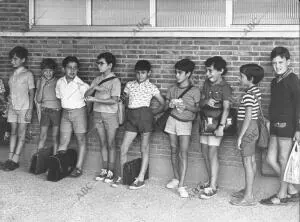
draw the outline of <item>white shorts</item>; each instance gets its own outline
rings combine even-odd
[[[165,132],[171,134],[175,134],[179,136],[187,135],[191,135],[192,127],[192,121],[184,122],[177,120],[171,116],[170,115],[166,123]]]
[[[222,137],[219,137],[211,135],[207,136],[209,135],[200,135],[200,143],[203,144],[207,144],[209,146],[220,146],[222,139]]]

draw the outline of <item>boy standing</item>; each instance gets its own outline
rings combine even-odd
[[[3,165],[3,169],[7,171],[12,171],[19,167],[19,162],[20,154],[23,148],[25,141],[25,137],[27,125],[31,121],[34,96],[34,87],[35,89],[33,74],[26,68],[24,66],[28,56],[28,51],[25,47],[17,46],[9,52],[9,57],[14,70],[13,74],[9,78],[9,83],[10,93],[8,99],[9,103],[8,114],[8,121],[11,125],[10,148],[8,159]]]
[[[174,177],[166,186],[167,188],[172,189],[178,187],[179,195],[183,198],[188,198],[188,193],[184,185],[184,180],[186,175],[188,164],[188,151],[192,127],[192,122],[195,118],[199,108],[200,96],[200,89],[192,85],[193,84],[189,81],[195,66],[194,62],[193,62],[188,59],[179,60],[175,65],[175,73],[177,84],[173,86],[167,91],[166,102],[166,107],[169,107],[173,109],[167,121],[166,126],[164,131],[169,134],[169,137],[171,149],[171,160],[174,176]],[[178,99],[178,98],[182,94],[182,98]]]
[[[96,176],[96,180],[105,181],[103,182],[109,183],[113,181],[115,170],[115,159],[116,153],[115,140],[115,136],[119,125],[117,111],[118,113],[118,101],[120,97],[121,88],[121,84],[120,80],[116,77],[112,70],[116,64],[116,59],[114,55],[109,52],[101,53],[97,58],[97,65],[100,72],[100,75],[94,79],[89,89],[85,92],[86,101],[94,102],[93,110],[94,114],[94,122],[100,139],[101,147],[101,162],[102,166],[100,172],[100,174]],[[95,96],[91,96],[94,92]],[[106,80],[107,81],[102,83],[101,82]],[[97,84],[101,83],[101,86]]]
[[[127,116],[125,124],[125,131],[121,147],[121,153],[120,162],[121,170],[121,176],[123,176],[123,166],[127,159],[127,153],[132,142],[134,140],[138,133],[141,133],[141,144],[142,162],[140,172],[138,176],[135,180],[132,185],[129,186],[130,189],[137,189],[141,188],[145,186],[144,179],[145,174],[148,166],[149,160],[149,141],[151,133],[153,130],[153,116],[163,110],[164,106],[164,100],[160,93],[159,89],[153,84],[149,80],[151,73],[151,67],[150,63],[146,60],[140,60],[135,64],[136,80],[128,82],[125,87],[124,92],[129,99],[128,104],[128,109]],[[153,97],[157,99],[160,105],[155,111],[150,108],[150,102]],[[117,187],[121,182],[122,177],[116,176],[112,184],[112,187]]]
[[[71,172],[70,176],[75,177],[82,175],[82,167],[86,149],[87,116],[86,109],[86,105],[84,99],[84,94],[89,89],[89,85],[85,83],[77,76],[80,64],[76,56],[68,56],[63,60],[62,64],[65,75],[64,77],[60,78],[57,82],[55,90],[56,92],[56,97],[61,100],[62,111],[62,115],[60,127],[60,143],[58,151],[66,151],[71,138],[72,133],[73,129],[77,139],[79,149],[79,153],[76,168]]]
[[[270,124],[270,139],[267,156],[267,161],[280,177],[280,187],[278,193],[266,199],[260,200],[261,204],[270,205],[278,205],[287,203],[289,201],[294,201],[299,200],[299,194],[293,185],[283,181],[283,177],[287,162],[293,145],[293,141],[297,141],[300,142],[300,86],[298,76],[289,68],[290,62],[290,54],[287,48],[283,47],[275,47],[271,53],[271,59],[273,68],[276,75],[271,84],[271,99],[269,108]]]
[[[40,132],[40,136],[38,144],[38,149],[43,148],[46,140],[49,126],[52,122],[52,131],[53,151],[55,155],[58,147],[58,136],[60,120],[60,115],[61,107],[60,100],[56,98],[55,90],[57,79],[54,75],[57,66],[55,61],[52,58],[42,59],[41,66],[42,74],[41,78],[37,81],[36,101],[41,105],[41,109]]]

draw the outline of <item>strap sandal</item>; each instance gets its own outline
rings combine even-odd
[[[294,194],[289,194],[288,192],[287,196],[288,202],[298,202],[300,199],[300,193],[298,192]]]
[[[245,189],[242,189],[236,192],[233,192],[231,195],[231,197],[238,198],[243,198],[244,197]]]
[[[83,172],[82,173],[82,169],[76,168],[71,172],[70,177],[77,177],[81,176]]]
[[[234,199],[230,201],[230,204],[237,206],[253,206],[257,205],[257,203],[254,199],[250,200],[242,199]]]
[[[270,205],[268,206],[277,205],[284,205],[288,203],[288,198],[279,198],[277,194],[274,194],[274,195],[268,198],[264,199],[263,199],[259,202],[264,205]]]

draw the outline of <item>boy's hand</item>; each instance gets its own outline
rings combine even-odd
[[[45,86],[47,83],[47,79],[46,78],[42,76],[40,82],[41,80],[41,86]]]
[[[32,109],[28,109],[26,112],[25,116],[25,120],[26,122],[30,122],[31,121],[32,113]]]
[[[240,144],[241,146],[241,140],[243,140],[239,137],[238,137],[236,146],[238,150],[241,150]]]
[[[172,99],[169,103],[169,107],[171,108],[175,108],[174,99]]]
[[[300,131],[296,131],[294,136],[293,139],[293,140],[298,142],[299,145],[300,143]]]
[[[224,127],[220,126],[214,131],[214,135],[217,136],[223,136],[224,134],[223,129],[224,131]]]
[[[88,96],[86,98],[85,96],[85,101],[90,102],[95,102],[96,99],[94,98],[96,97]]]
[[[218,101],[214,99],[211,98],[207,100],[207,104],[208,106],[215,107],[215,103],[219,102]]]

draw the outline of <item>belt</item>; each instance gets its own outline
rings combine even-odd
[[[58,108],[53,108],[41,107],[41,110],[46,111],[59,111],[62,109]]]
[[[287,123],[285,122],[277,122],[272,125],[275,127],[282,128],[286,127]]]

